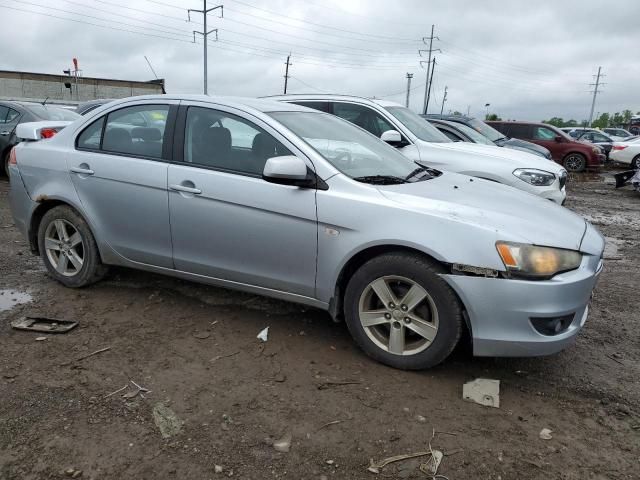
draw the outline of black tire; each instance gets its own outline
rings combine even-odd
[[[81,288],[92,284],[103,278],[107,271],[107,267],[102,264],[97,246],[94,238],[87,223],[75,210],[68,206],[58,206],[45,213],[38,228],[38,245],[40,254],[47,269],[54,278],[64,285],[71,288]],[[63,221],[69,230],[72,226],[80,236],[81,242],[76,250],[81,251],[82,265],[76,273],[64,275],[58,271],[45,247],[45,235],[49,228],[55,228],[55,221]]]
[[[578,153],[570,153],[565,157],[563,162],[566,170],[570,172],[582,172],[586,170],[587,163],[586,158],[583,154]]]
[[[635,170],[640,170],[640,155],[638,155],[632,160],[631,164],[631,168]]]
[[[372,259],[359,268],[350,279],[345,292],[344,311],[347,326],[356,343],[371,357],[380,362],[393,367],[405,370],[414,370],[430,368],[445,360],[455,348],[462,334],[463,328],[462,307],[454,291],[438,274],[442,270],[434,263],[421,255],[398,252],[385,254]],[[392,353],[376,344],[367,333],[360,320],[360,303],[371,283],[378,279],[391,276],[403,277],[416,283],[428,293],[437,311],[438,322],[435,336],[424,350],[411,354],[400,355]],[[394,327],[389,324],[389,330]]]

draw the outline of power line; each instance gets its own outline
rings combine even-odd
[[[202,32],[194,30],[193,32],[194,38],[194,44],[196,34],[203,36],[203,81],[203,91],[204,95],[208,95],[208,56],[207,52],[208,40],[208,36],[212,33],[216,33],[216,40],[218,40],[218,29],[207,30],[207,18],[209,13],[218,9],[220,9],[221,17],[223,16],[223,5],[219,5],[207,9],[207,0],[203,0],[203,10],[191,9],[187,10],[189,21],[191,12],[199,13],[203,15],[203,28]]]

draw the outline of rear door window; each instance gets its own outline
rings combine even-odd
[[[310,108],[324,112],[329,114],[329,102],[325,101],[295,101],[294,104],[301,106]]]
[[[108,114],[102,140],[101,149],[108,152],[155,158],[161,158],[162,154],[166,124],[169,110],[169,105],[139,105],[113,111]]]
[[[546,127],[535,127],[534,132],[534,138],[538,140],[549,141],[554,140],[557,135],[554,131]]]
[[[92,150],[99,150],[101,141],[102,130],[104,122],[104,117],[102,117],[95,121],[82,131],[77,140],[77,148]]]
[[[507,132],[504,132],[507,136],[515,138],[532,138],[531,133],[531,126],[526,124],[512,124],[507,126]]]

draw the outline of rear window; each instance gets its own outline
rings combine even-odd
[[[37,117],[43,120],[66,121],[74,121],[80,117],[80,115],[72,111],[63,108],[46,105],[29,105],[27,108]]]

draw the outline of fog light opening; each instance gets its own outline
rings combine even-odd
[[[567,315],[555,317],[533,317],[529,319],[537,332],[543,335],[550,336],[558,335],[566,331],[572,323],[576,313],[572,313]]]

